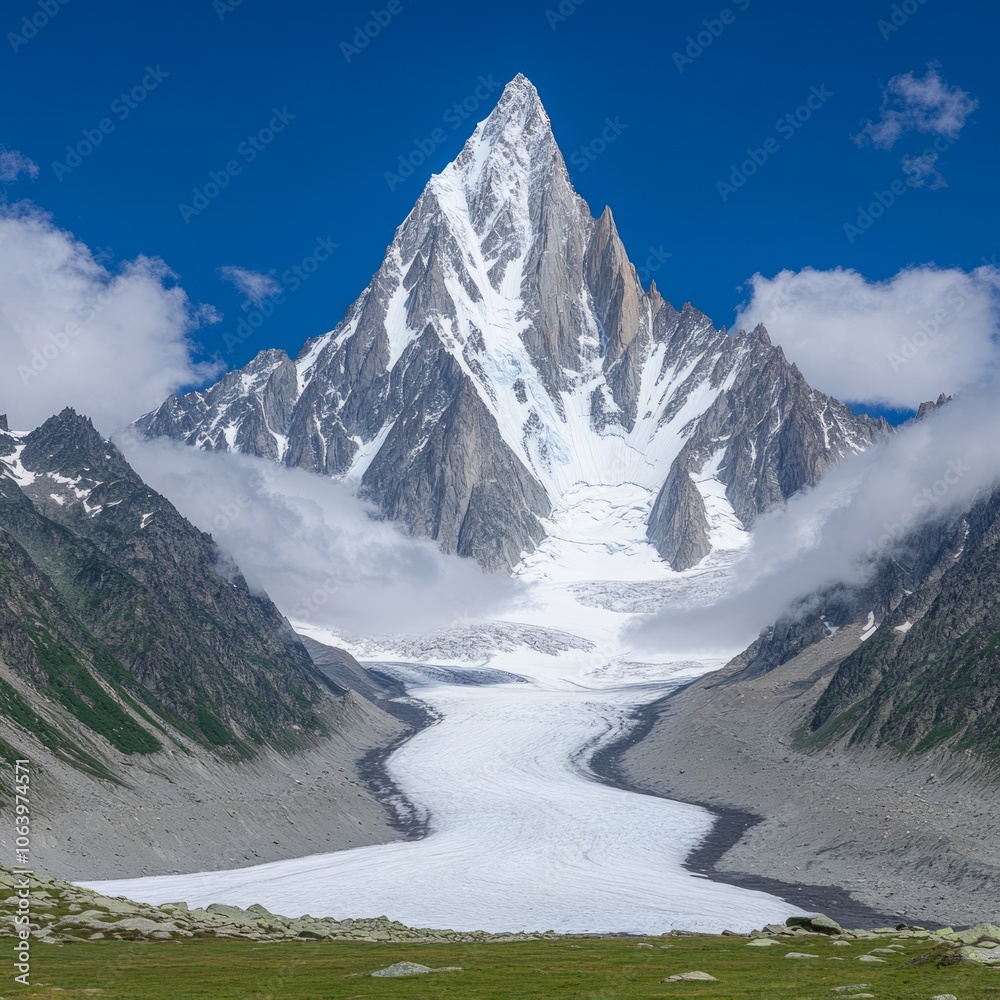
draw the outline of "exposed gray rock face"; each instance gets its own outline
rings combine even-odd
[[[547,115],[531,82],[518,75],[453,163],[429,182],[398,231],[372,281],[333,331],[308,342],[294,361],[279,351],[267,351],[205,391],[174,397],[136,423],[143,435],[166,435],[206,449],[238,451],[324,475],[344,477],[390,519],[494,570],[512,567],[546,535],[545,519],[574,484],[635,484],[659,494],[648,536],[678,570],[692,565],[710,551],[719,518],[747,528],[761,511],[817,480],[829,465],[887,432],[884,424],[853,416],[846,408],[811,389],[761,330],[731,338],[688,303],[678,312],[655,288],[643,289],[608,208],[596,221],[574,190]],[[688,478],[724,486],[725,500],[707,509],[703,491]]]
[[[647,532],[662,556],[673,568],[682,569],[695,565],[711,551],[709,528],[702,496],[688,472],[672,470],[652,509]]]
[[[796,367],[788,362],[780,348],[772,345],[763,326],[725,341],[715,378],[724,372],[732,387],[724,389],[691,430],[654,505],[648,535],[661,554],[676,569],[688,569],[711,551],[701,496],[691,484],[692,478],[706,479],[712,466],[739,521],[748,529],[762,512],[820,480],[829,467],[848,455],[868,447],[891,430],[885,421],[854,415],[844,404],[810,388]]]
[[[652,318],[663,303],[654,290],[648,298],[645,294],[618,234],[610,208],[606,208],[596,225],[588,248],[585,262],[587,285],[602,331],[603,367],[607,385],[619,411],[614,415],[626,430],[631,430],[635,424],[643,370],[649,357]],[[598,427],[604,427],[599,418],[594,420]]]
[[[361,493],[375,501],[387,517],[405,523],[414,533],[436,539],[446,551],[476,558],[485,568],[496,569],[516,564],[522,550],[542,536],[536,513],[548,513],[548,501],[544,489],[506,447],[490,414],[454,359],[443,350],[421,356],[432,362],[422,391],[439,396],[438,402],[425,402],[432,411],[441,406],[440,416],[427,431],[426,408],[411,415],[408,411],[398,419],[362,479]],[[495,531],[497,524],[505,525],[505,531]]]
[[[976,503],[966,516],[928,528],[949,543],[910,591],[901,594],[893,610],[876,620],[879,630],[842,663],[817,705],[809,726],[818,735],[849,739],[852,745],[921,752],[944,748],[962,752],[968,761],[994,762],[1000,749],[1000,727],[997,722],[1000,687],[1000,489]]]

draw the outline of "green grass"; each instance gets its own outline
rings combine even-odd
[[[900,958],[885,954],[887,965],[857,962],[857,956],[884,942],[859,942],[840,948],[821,938],[782,942],[769,948],[748,947],[744,938],[696,937],[651,939],[564,939],[505,944],[374,944],[349,942],[261,943],[214,940],[138,943],[113,941],[33,947],[32,987],[0,986],[0,998],[20,997],[53,1000],[99,996],[112,1000],[356,1000],[391,998],[474,1000],[509,997],[647,998],[654,997],[808,1000],[830,997],[832,987],[867,982],[879,1000],[918,1000],[949,992],[962,999],[1000,997],[1000,972],[972,964],[939,966],[935,960],[912,964],[929,951],[927,943],[910,941]],[[369,972],[398,961],[414,961],[431,967],[460,966],[463,971],[392,980],[349,975]],[[717,977],[717,983],[661,983],[665,976],[699,969]],[[785,959],[788,950],[818,954],[815,960]],[[653,948],[638,948],[638,940],[652,944]]]

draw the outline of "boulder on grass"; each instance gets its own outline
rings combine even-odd
[[[834,935],[843,933],[843,928],[834,920],[821,914],[793,916],[786,919],[787,927],[800,927],[810,932]]]

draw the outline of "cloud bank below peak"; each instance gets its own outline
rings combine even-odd
[[[936,398],[940,393],[953,394],[981,382],[997,369],[1000,322],[1000,271],[991,263],[971,271],[927,265],[905,268],[886,281],[871,281],[852,269],[782,271],[770,279],[758,273],[747,283],[750,295],[738,313],[735,327],[749,329],[761,323],[814,387],[843,400],[868,403],[900,409],[914,409],[920,402]]]
[[[143,441],[128,430],[114,438],[132,465],[148,484],[166,496],[192,523],[212,535],[224,553],[235,562],[253,590],[266,593],[291,621],[329,628],[341,634],[376,635],[429,632],[497,612],[521,592],[521,585],[512,578],[484,573],[474,561],[442,553],[433,542],[409,537],[391,523],[370,518],[370,508],[341,482],[242,455],[197,450],[169,440]]]
[[[965,511],[985,492],[996,488],[1000,479],[995,430],[1000,422],[1000,386],[995,379],[974,388],[919,421],[909,422],[874,448],[847,459],[816,485],[765,515],[755,524],[751,547],[734,563],[731,589],[714,604],[678,611],[669,609],[649,618],[634,630],[640,646],[652,648],[666,644],[679,652],[704,649],[706,635],[711,637],[718,653],[730,655],[748,646],[765,629],[801,601],[830,588],[861,585],[871,577],[879,556],[897,557],[905,551],[908,532]]]

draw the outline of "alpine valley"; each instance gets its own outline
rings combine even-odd
[[[866,583],[826,588],[792,609],[743,651],[706,634],[703,649],[637,646],[634,628],[647,614],[708,606],[726,592],[761,515],[820,483],[833,468],[889,441],[892,427],[812,388],[763,327],[732,332],[641,283],[607,207],[596,217],[576,193],[535,87],[519,74],[450,165],[431,178],[390,244],[379,269],[334,330],[307,341],[295,358],[269,349],[209,387],[167,399],[112,445],[82,416],[67,410],[35,430],[0,433],[0,639],[3,754],[38,760],[44,792],[37,851],[50,873],[151,903],[262,905],[289,916],[376,917],[453,930],[659,933],[674,928],[744,931],[812,909],[871,925],[909,914],[929,922],[990,919],[1000,867],[995,765],[1000,750],[997,581],[998,493],[913,534],[904,555],[878,556]],[[138,476],[128,462],[154,439],[160,446],[340,481],[400,531],[518,584],[496,615],[419,633],[358,634],[337,621],[335,599],[314,618],[250,589],[229,553],[182,514],[184,498]],[[936,420],[944,398],[914,419]]]

